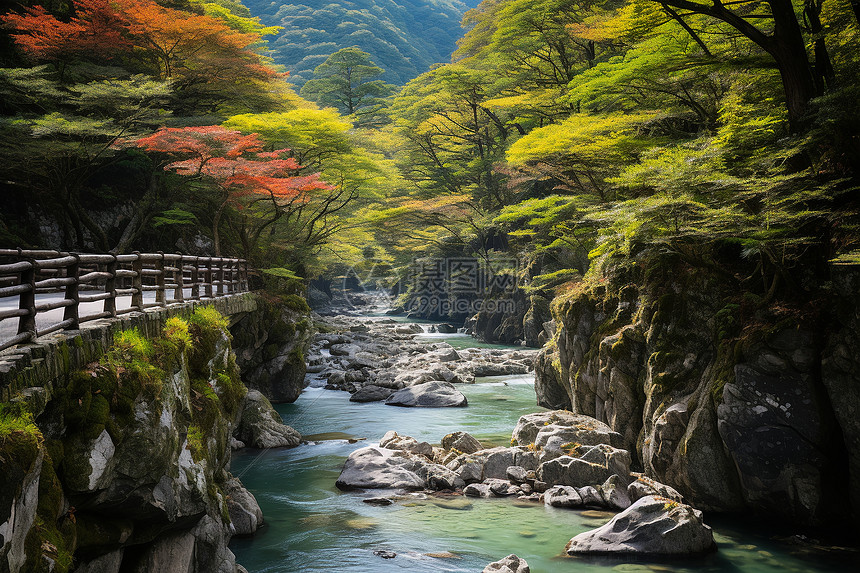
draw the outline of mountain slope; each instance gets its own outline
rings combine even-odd
[[[274,61],[291,72],[291,82],[300,86],[312,76],[313,69],[340,48],[356,46],[369,53],[375,63],[386,70],[383,80],[397,84],[403,84],[428,69],[433,63],[448,62],[456,42],[462,35],[460,24],[463,14],[476,0],[384,0],[303,0],[293,3],[268,2],[264,0],[246,0],[245,5],[267,25],[277,25],[285,28],[278,35],[268,37]]]

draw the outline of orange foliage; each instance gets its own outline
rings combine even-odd
[[[72,57],[111,58],[118,52],[147,54],[158,68],[158,75],[163,79],[172,78],[180,67],[184,77],[192,76],[199,82],[240,81],[244,79],[268,79],[277,73],[262,63],[253,46],[261,40],[258,34],[237,32],[217,18],[165,7],[151,0],[74,0],[75,16],[65,23],[49,13],[41,6],[26,8],[22,14],[11,13],[0,16],[3,27],[11,29],[16,45],[29,57],[38,61],[54,61]]]
[[[75,16],[65,22],[58,19],[40,6],[25,8],[24,14],[8,13],[0,16],[3,27],[12,29],[15,42],[24,53],[36,60],[54,60],[72,56],[96,53],[109,59],[115,52],[131,48],[132,44],[129,35],[131,23],[125,15],[117,11],[109,0],[75,0]]]
[[[319,190],[333,190],[332,186],[321,180],[318,173],[302,176],[297,174],[301,167],[294,158],[288,156],[290,149],[263,152],[263,142],[257,134],[243,135],[238,131],[226,129],[218,126],[163,128],[151,135],[137,139],[132,144],[147,151],[166,153],[182,157],[166,165],[165,169],[183,175],[202,176],[213,180],[235,200],[247,197],[256,198],[266,196],[280,203],[306,202],[311,192]]]

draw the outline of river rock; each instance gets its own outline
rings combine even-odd
[[[467,454],[474,453],[483,449],[479,441],[467,432],[458,431],[446,435],[442,438],[441,443],[442,447],[446,450],[457,450],[458,452]]]
[[[528,478],[528,473],[526,469],[520,466],[509,466],[506,470],[506,478],[513,483],[517,484],[521,484],[526,482]]]
[[[222,490],[226,498],[227,507],[236,535],[250,535],[256,532],[263,523],[263,514],[253,494],[245,488],[237,478],[231,478],[224,483]]]
[[[433,457],[433,447],[427,442],[418,442],[416,439],[409,436],[401,436],[393,431],[388,431],[381,439],[379,443],[382,448],[404,451],[425,456],[432,459]]]
[[[487,478],[483,483],[489,487],[490,492],[497,496],[502,497],[522,494],[521,489],[506,480],[493,478]]]
[[[385,405],[413,407],[461,407],[467,405],[467,398],[450,383],[439,381],[431,381],[400,390],[390,395],[385,401]]]
[[[425,481],[414,471],[418,466],[409,454],[403,451],[380,448],[371,446],[359,449],[351,453],[344,464],[335,486],[342,490],[365,489],[383,489],[388,488],[395,489],[418,490],[425,488]]]
[[[664,498],[648,496],[639,500],[600,528],[580,534],[570,540],[566,547],[568,555],[589,554],[631,554],[676,556],[704,554],[714,549],[715,545],[711,528],[704,524],[701,512],[689,506]]]
[[[569,508],[580,507],[584,505],[582,500],[576,488],[569,486],[558,485],[560,486],[554,486],[544,492],[543,496],[545,505],[556,507]]]
[[[577,492],[581,499],[584,506],[595,507],[604,507],[605,503],[603,496],[599,490],[593,486],[585,486],[577,489]]]
[[[637,478],[628,485],[627,492],[629,499],[633,502],[643,497],[651,495],[664,497],[680,503],[684,502],[683,496],[673,488],[640,474],[630,474]]]
[[[370,384],[360,387],[356,392],[351,395],[350,400],[352,402],[373,402],[385,400],[387,398],[393,393],[393,389]]]
[[[250,447],[259,448],[290,447],[298,445],[302,436],[292,428],[284,424],[281,417],[273,407],[267,398],[258,391],[250,390],[246,397],[241,416],[241,420],[235,434],[236,438]]]
[[[472,497],[490,497],[491,493],[489,484],[479,483],[471,483],[464,487],[463,493],[465,496]]]
[[[510,554],[510,555],[498,561],[491,563],[484,568],[482,573],[530,573],[530,569],[526,561],[518,557],[514,554]]]
[[[600,492],[605,503],[609,507],[620,511],[628,508],[632,503],[627,491],[627,486],[618,475],[614,475],[609,478],[601,485]]]
[[[604,483],[610,476],[617,475],[626,480],[629,476],[630,458],[629,452],[605,445],[591,447],[579,458],[564,456],[543,462],[537,470],[537,479],[555,485],[565,485],[577,487]]]
[[[521,417],[518,422],[512,434],[512,441],[518,445],[525,446],[533,444],[547,450],[560,450],[563,445],[576,444],[587,446],[606,444],[619,447],[622,441],[620,434],[613,432],[607,424],[588,416],[577,414],[564,410],[557,410],[529,414]]]

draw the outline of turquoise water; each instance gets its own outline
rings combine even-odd
[[[334,487],[345,457],[353,450],[376,442],[388,429],[434,443],[453,430],[466,430],[487,444],[506,444],[519,415],[536,411],[532,375],[479,380],[478,384],[459,387],[470,400],[467,408],[415,409],[348,402],[349,393],[308,387],[296,403],[277,407],[285,420],[307,437],[321,441],[291,449],[237,451],[231,469],[255,495],[264,512],[266,524],[253,538],[236,538],[230,543],[238,561],[251,572],[479,572],[488,563],[513,552],[527,559],[533,573],[624,571],[731,571],[754,573],[821,571],[857,571],[844,562],[827,562],[825,553],[792,554],[801,548],[771,540],[764,532],[725,520],[714,523],[720,551],[699,561],[666,563],[586,560],[562,557],[564,545],[573,535],[604,524],[610,513],[555,509],[508,499],[484,499],[407,496],[388,506],[367,505],[360,500],[390,492],[344,493]],[[391,560],[373,554],[380,549],[398,554]],[[360,440],[350,444],[347,437]]]

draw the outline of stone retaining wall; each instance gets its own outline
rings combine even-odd
[[[0,354],[0,401],[9,401],[23,390],[38,387],[49,387],[72,372],[82,369],[85,365],[97,360],[112,343],[115,333],[136,328],[148,339],[159,334],[166,320],[171,317],[190,314],[197,306],[211,306],[231,319],[231,325],[247,314],[257,310],[259,302],[258,294],[245,292],[203,301],[190,301],[128,314],[114,319],[107,319],[86,323],[77,331],[66,331],[41,338],[36,343],[20,345]]]

